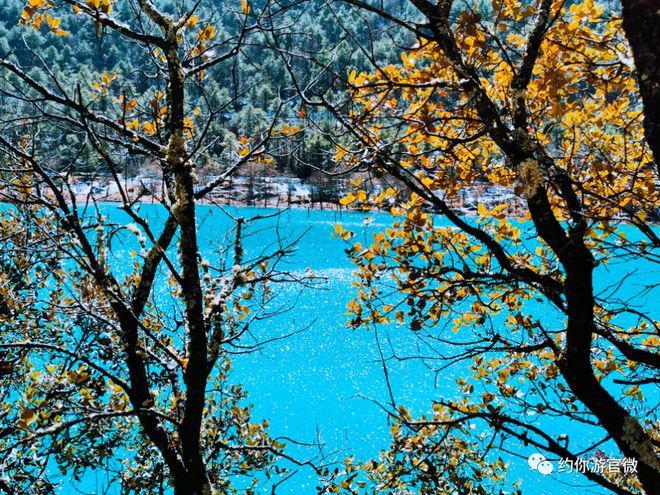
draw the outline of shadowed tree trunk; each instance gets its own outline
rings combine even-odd
[[[626,35],[631,46],[637,70],[637,78],[644,106],[644,121],[647,140],[653,153],[656,166],[660,175],[660,0],[622,0],[623,14],[623,25]]]

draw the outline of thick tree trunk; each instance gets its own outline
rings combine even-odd
[[[644,122],[646,138],[653,153],[656,166],[660,176],[660,0],[622,0],[623,14],[623,26],[632,49],[637,71],[637,78],[644,107]]]
[[[190,495],[209,495],[211,491],[202,452],[201,435],[206,394],[208,353],[208,340],[203,303],[203,294],[198,265],[198,247],[194,189],[194,177],[192,165],[188,159],[184,131],[185,107],[185,78],[178,52],[177,30],[168,25],[166,36],[169,47],[166,52],[169,76],[169,83],[167,91],[169,141],[165,167],[174,177],[176,202],[173,206],[173,211],[179,224],[181,235],[178,248],[181,270],[181,295],[185,308],[187,339],[187,363],[184,373],[186,391],[184,414],[178,429],[184,463],[189,476],[175,493]]]
[[[595,415],[617,444],[624,455],[638,460],[638,476],[647,494],[657,493],[660,488],[660,464],[649,438],[640,425],[602,386],[594,374],[591,362],[591,350],[594,331],[594,303],[592,278],[594,262],[593,257],[583,243],[572,246],[569,261],[565,266],[566,271],[565,292],[568,308],[568,321],[564,354],[559,365],[562,374],[576,397]]]
[[[198,246],[194,189],[194,172],[188,154],[184,132],[185,128],[185,75],[179,54],[179,40],[180,28],[170,18],[156,10],[150,2],[139,2],[144,13],[163,30],[164,38],[162,46],[167,62],[168,73],[166,126],[168,141],[165,159],[163,163],[164,175],[175,180],[168,182],[169,196],[175,201],[171,209],[180,230],[178,251],[181,268],[181,296],[184,306],[187,349],[186,363],[184,371],[185,397],[183,417],[178,426],[179,445],[184,467],[183,472],[172,473],[175,495],[210,495],[212,491],[205,465],[201,442],[207,380],[208,342],[206,323],[204,315],[204,301],[198,261]]]
[[[575,397],[582,402],[611,436],[623,454],[638,461],[638,477],[648,495],[657,493],[660,486],[660,461],[654,451],[650,438],[636,419],[631,416],[602,386],[594,374],[591,362],[592,341],[595,334],[595,306],[593,280],[594,258],[582,239],[585,225],[576,216],[576,227],[566,232],[555,218],[545,189],[541,187],[528,201],[529,209],[538,234],[552,249],[560,260],[565,272],[564,290],[568,317],[565,346],[558,367]],[[580,208],[570,184],[557,177],[562,195],[572,209]]]
[[[174,495],[211,495],[212,493],[210,485],[206,476],[201,477],[201,478],[190,473],[183,474],[174,478]]]

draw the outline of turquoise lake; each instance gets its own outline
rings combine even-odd
[[[264,229],[256,231],[245,241],[248,252],[259,249],[275,240],[275,223],[280,234],[291,238],[302,235],[295,254],[289,261],[288,269],[302,273],[306,269],[327,280],[321,289],[304,291],[294,310],[254,325],[252,332],[256,340],[273,339],[291,333],[296,333],[286,339],[273,341],[257,352],[239,353],[233,358],[234,366],[233,379],[241,383],[248,392],[255,419],[270,419],[272,437],[281,436],[308,443],[320,442],[326,459],[342,459],[350,454],[364,460],[373,457],[390,444],[388,417],[376,402],[387,403],[388,395],[376,335],[372,332],[347,329],[346,305],[354,295],[352,266],[344,251],[347,244],[331,235],[337,222],[349,229],[363,231],[365,217],[372,217],[366,236],[390,226],[392,219],[386,214],[366,214],[328,211],[288,210],[278,217],[258,224]],[[466,369],[463,364],[436,374],[431,362],[414,359],[397,359],[387,362],[396,401],[409,407],[413,415],[427,413],[434,398],[457,396],[454,380]],[[588,484],[585,477],[560,472],[545,477],[528,467],[526,458],[536,450],[511,441],[510,446],[514,454],[502,452],[501,456],[510,463],[509,474],[511,480],[521,479],[523,493],[534,495],[572,495],[576,493],[606,493],[604,489]],[[378,335],[385,355],[403,358],[431,354],[424,341],[405,327],[383,328]],[[199,206],[200,246],[203,256],[212,256],[231,224],[231,220],[217,207]],[[539,421],[534,414],[524,418],[548,431],[569,434],[572,446],[584,445],[595,437],[588,428],[563,421]],[[298,467],[298,473],[276,490],[278,494],[313,495],[318,479],[311,469]],[[319,447],[303,447],[289,443],[288,454],[303,460],[319,458]],[[609,266],[601,278],[604,287],[621,278],[623,271],[634,272],[629,266]],[[248,218],[274,212],[257,208],[228,208],[228,212]],[[294,299],[298,294],[298,288],[281,287],[281,300]],[[109,206],[106,211],[114,221],[129,223],[121,212]],[[152,221],[160,215],[157,207],[143,205]],[[634,273],[625,292],[637,293]],[[652,300],[649,295],[638,303],[649,310]],[[650,268],[639,265],[640,277],[648,277]],[[538,310],[550,319],[554,315],[541,305]],[[270,493],[270,486],[264,486],[263,493]],[[602,449],[614,453],[606,444]]]

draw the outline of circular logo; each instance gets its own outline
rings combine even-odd
[[[538,463],[537,470],[540,474],[545,475],[543,476],[550,475],[553,471],[553,466],[551,462],[547,460],[545,460]]]
[[[537,470],[540,474],[545,476],[550,474],[553,472],[554,468],[551,462],[547,460],[543,454],[538,453],[534,453],[529,456],[528,460],[528,464],[531,470]]]
[[[529,456],[528,461],[529,467],[533,470],[537,470],[538,464],[541,462],[546,460],[545,456],[539,453],[534,453]]]

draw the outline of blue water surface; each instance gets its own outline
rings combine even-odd
[[[280,236],[291,238],[302,236],[287,268],[302,275],[307,269],[325,280],[319,289],[304,291],[294,310],[255,324],[252,329],[255,342],[292,334],[288,338],[274,341],[256,352],[238,354],[233,358],[234,366],[233,378],[244,386],[254,407],[254,419],[269,419],[271,435],[314,445],[308,446],[288,442],[288,454],[302,460],[323,458],[328,462],[352,455],[365,460],[375,456],[389,445],[390,437],[387,414],[379,404],[389,404],[389,396],[379,350],[378,337],[386,355],[405,357],[430,354],[419,336],[403,327],[380,328],[379,333],[346,328],[346,305],[355,295],[353,268],[345,252],[347,244],[332,235],[336,222],[351,230],[363,231],[365,218],[372,218],[367,231],[378,232],[391,225],[393,219],[384,213],[366,214],[351,212],[288,210],[276,218],[260,222],[260,229],[246,240],[247,252],[256,252]],[[415,416],[429,411],[433,399],[454,397],[458,395],[454,381],[465,368],[464,364],[444,371],[439,376],[423,360],[388,361],[388,371],[395,400],[407,406]],[[512,441],[509,445],[516,455],[502,452],[501,456],[510,463],[509,480],[523,480],[522,493],[534,495],[572,495],[576,493],[606,493],[603,489],[587,484],[584,477],[560,473],[545,477],[529,469],[526,458],[535,450]],[[213,257],[232,224],[231,219],[217,207],[199,206],[200,248],[204,257]],[[278,494],[313,495],[319,478],[310,468],[289,466],[299,471],[276,490]],[[595,433],[582,425],[539,419],[530,415],[527,420],[549,431],[569,434],[572,445],[587,444]],[[622,269],[634,275],[636,268],[646,277],[658,277],[649,267],[602,267],[599,278],[604,288],[620,278]],[[228,208],[227,212],[233,216],[249,217],[272,214],[273,210],[254,208]],[[141,205],[154,223],[164,213],[156,206]],[[118,210],[108,205],[106,212],[118,222],[131,222]],[[622,297],[635,294],[639,289],[633,276],[628,281]],[[299,294],[299,288],[285,286],[281,298],[294,300]],[[540,304],[538,317],[552,316],[550,309]],[[652,303],[648,295],[637,302],[648,309]],[[270,493],[270,486],[264,486],[264,493]],[[125,246],[126,253],[133,247]]]

